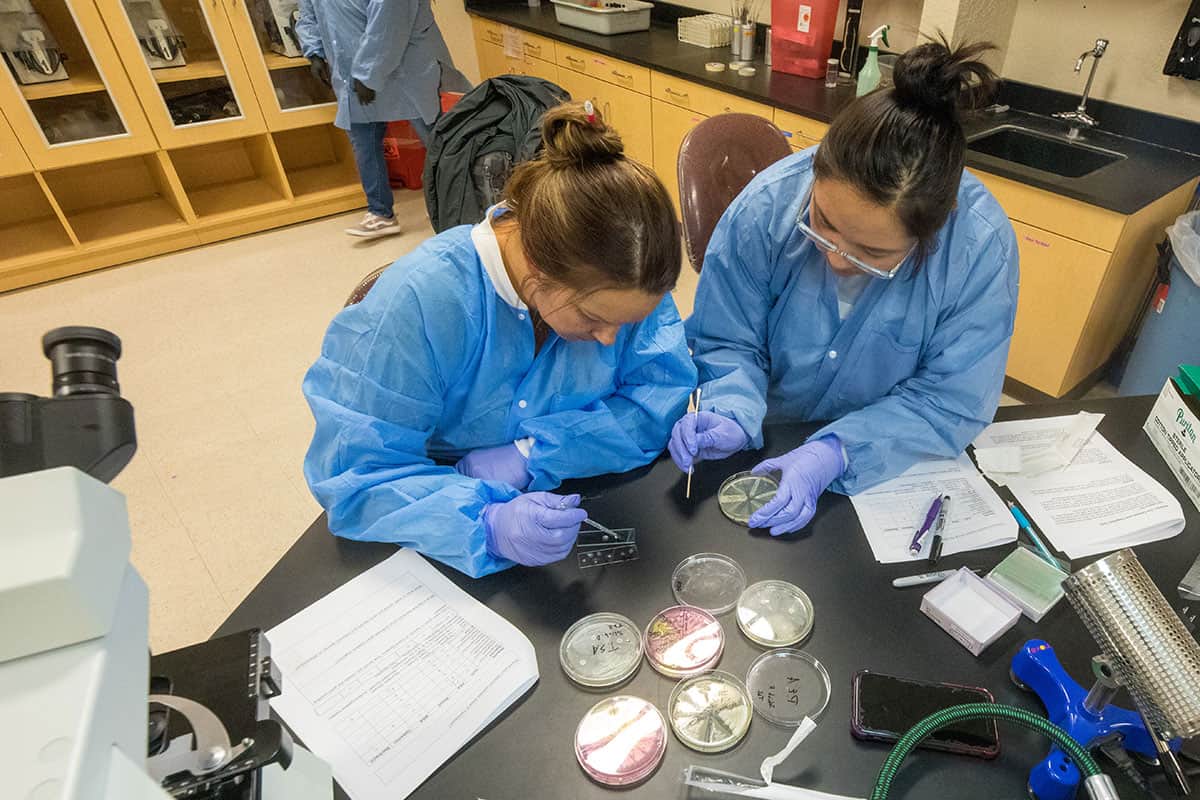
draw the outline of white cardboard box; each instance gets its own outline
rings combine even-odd
[[[986,647],[998,639],[1016,624],[1022,612],[995,588],[964,566],[959,571],[936,586],[924,595],[920,606],[921,610],[974,655],[979,656]]]
[[[1200,399],[1184,395],[1174,380],[1169,378],[1158,398],[1144,426],[1144,430],[1178,479],[1184,490],[1195,506],[1200,510]]]

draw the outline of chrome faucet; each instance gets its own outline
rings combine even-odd
[[[1071,111],[1053,113],[1054,118],[1063,119],[1073,123],[1068,136],[1073,139],[1079,136],[1078,124],[1089,128],[1096,127],[1099,123],[1087,113],[1086,106],[1099,61],[1104,54],[1109,43],[1107,39],[1100,38],[1096,40],[1094,47],[1082,53],[1075,63],[1074,72],[1079,74],[1085,61],[1089,55],[1093,57],[1093,62],[1079,103],[1075,110]]]

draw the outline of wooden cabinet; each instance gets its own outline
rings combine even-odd
[[[558,83],[559,71],[555,61],[555,43],[549,39],[476,17],[472,17],[472,22],[481,77],[485,79],[506,74],[533,76]]]
[[[576,100],[590,99],[608,124],[620,133],[627,157],[650,166],[653,160],[653,139],[651,135],[651,126],[646,123],[650,120],[651,109],[649,97],[572,70],[560,70],[558,83]]]
[[[1017,317],[1006,371],[1009,377],[1049,394],[1060,395],[1064,376],[1068,373],[1076,344],[1083,335],[1091,305],[1085,300],[1095,296],[1103,279],[1111,257],[1110,252],[1013,220],[1019,250],[1021,275]]]
[[[727,113],[745,113],[772,119],[774,109],[770,106],[753,101],[661,73],[653,72],[651,82],[651,94],[654,99],[682,108],[697,112],[707,117]]]
[[[682,108],[654,99],[652,109],[654,137],[653,146],[653,166],[657,174],[666,187],[676,207],[676,213],[680,212],[678,175],[677,164],[680,147],[688,132],[707,117],[697,112]]]
[[[1186,206],[1198,183],[1194,180],[1131,215],[1123,215],[1040,190],[1001,177],[976,172],[1008,214],[1017,237],[1020,257],[1020,286],[1016,324],[1006,372],[1009,377],[1046,394],[1061,398],[1104,367],[1127,331],[1155,275],[1156,247],[1163,231]]]
[[[602,81],[644,95],[650,95],[651,71],[646,68],[578,47],[557,43],[556,48],[557,63],[561,67],[583,73]]]
[[[136,89],[160,143],[165,148],[181,147],[252,135],[266,131],[265,122],[224,7],[216,0],[162,0],[164,8],[187,45],[181,52],[178,65],[163,66],[161,57],[151,54],[125,3],[120,0],[96,0],[127,72]]]
[[[46,82],[20,83],[6,63],[0,70],[0,106],[33,166],[38,169],[49,169],[108,158],[151,152],[158,146],[97,10],[91,0],[31,0],[58,42],[63,62],[53,64],[67,77]],[[50,57],[57,62],[57,53]]]
[[[251,12],[250,5],[255,0],[224,0],[235,39],[268,129],[274,131],[319,126],[332,122],[336,115],[336,99],[331,89],[312,74],[308,60],[300,55],[291,56],[279,53],[275,49],[287,49],[272,40],[272,34],[266,22],[259,14]],[[289,34],[277,33],[281,37]]]
[[[790,112],[774,109],[773,121],[789,140],[789,144],[795,149],[804,149],[820,141],[824,136],[829,127],[828,123],[823,122]]]
[[[4,117],[0,114],[0,177],[3,177],[31,172],[33,167],[21,146],[15,134]]]

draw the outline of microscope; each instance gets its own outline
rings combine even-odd
[[[268,699],[280,692],[281,681],[261,631],[250,630],[150,658],[148,650],[148,591],[130,560],[131,538],[124,495],[106,485],[128,464],[136,449],[133,407],[121,396],[115,367],[122,350],[118,336],[96,327],[63,327],[45,334],[42,349],[52,365],[53,396],[0,392],[0,720],[0,764],[7,797],[142,800],[182,797],[215,800],[258,800],[264,796],[263,769],[271,764],[273,797],[330,796],[285,778],[292,756],[291,738],[279,723],[269,719]]]

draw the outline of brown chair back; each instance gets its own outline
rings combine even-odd
[[[357,284],[348,297],[344,304],[346,306],[356,304],[365,298],[368,293],[384,270],[391,264],[389,263],[374,270],[366,276]]]
[[[705,250],[716,224],[726,209],[753,177],[770,165],[791,153],[787,140],[772,122],[757,116],[738,113],[727,113],[704,120],[688,133],[680,148],[677,164],[685,248],[695,271],[701,272]]]

